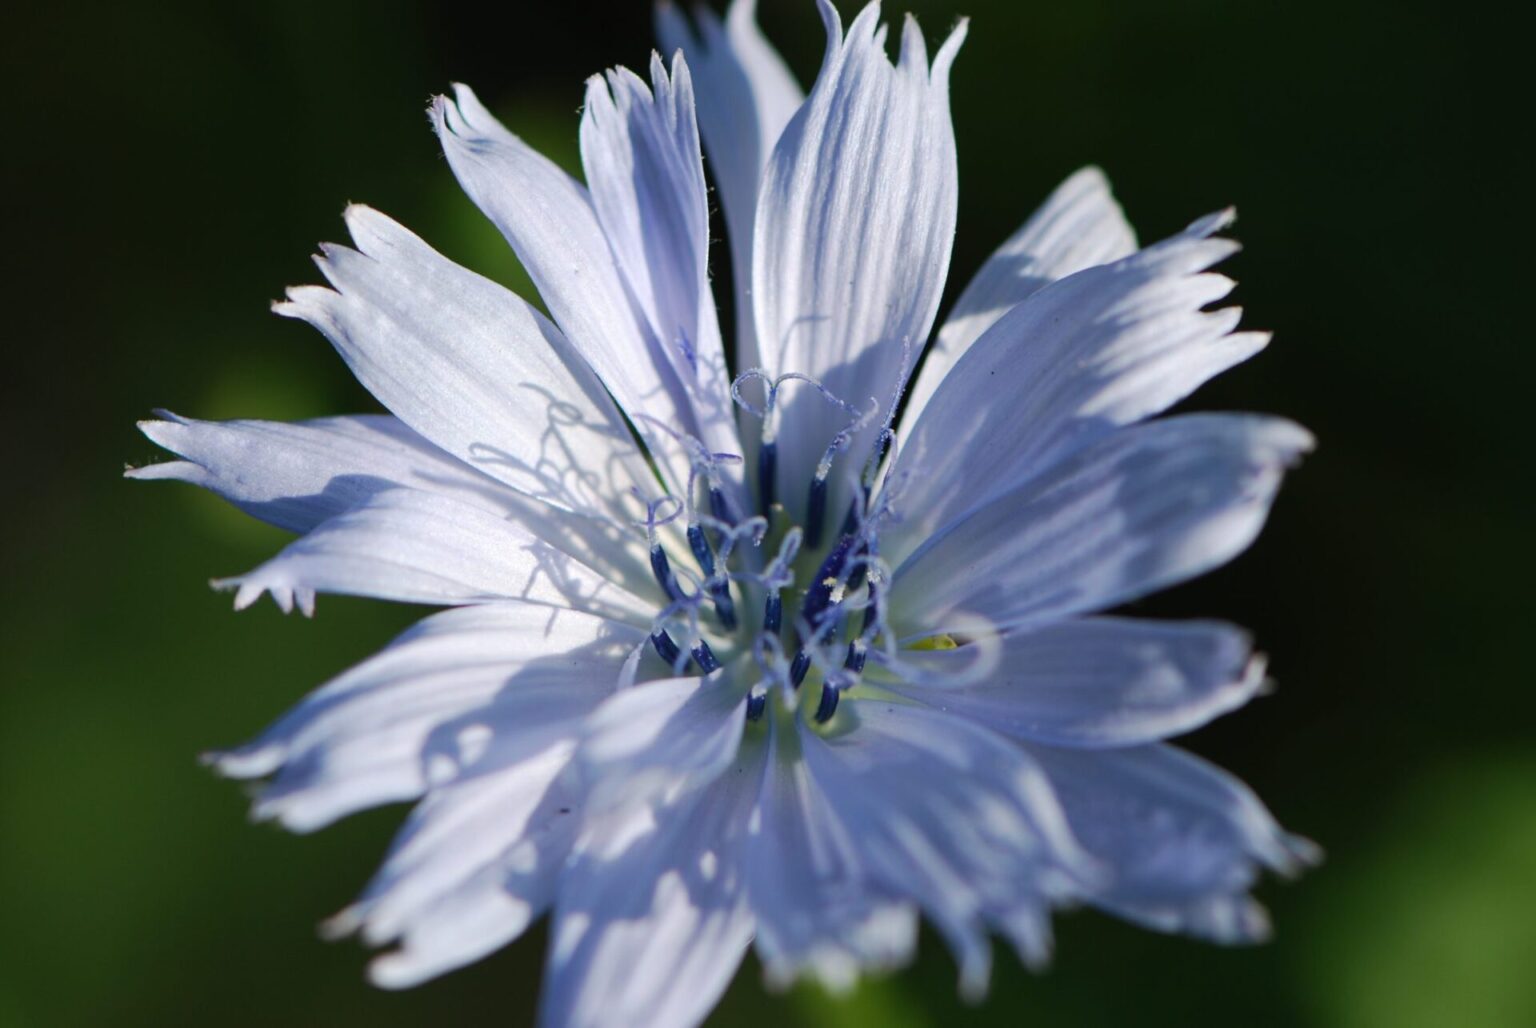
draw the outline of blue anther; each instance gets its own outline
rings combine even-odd
[[[817,723],[825,723],[831,719],[837,710],[840,695],[840,691],[828,685],[824,685],[822,691],[814,718]]]
[[[688,525],[686,533],[689,544],[703,574],[707,578],[715,574],[715,557],[702,528],[698,523]]]
[[[650,563],[655,577],[671,601],[676,602],[683,599],[683,595],[670,568],[670,563],[667,555],[660,545],[653,544],[650,548]]]
[[[705,641],[699,640],[691,651],[693,658],[700,666],[706,675],[711,673],[720,668],[721,664]]]
[[[675,669],[681,654],[680,649],[670,636],[665,629],[659,629],[650,635],[650,639],[659,657],[670,667]]]
[[[867,648],[861,640],[852,640],[848,645],[848,651],[845,663],[845,669],[852,671],[855,675],[862,673],[867,659]]]
[[[819,627],[832,603],[832,592],[840,585],[847,586],[842,580],[845,567],[853,552],[856,540],[854,536],[844,534],[824,560],[809,588],[801,608],[801,614],[813,630]]]
[[[811,663],[811,658],[807,650],[801,649],[796,655],[792,663],[790,671],[790,681],[796,689],[802,684],[809,670]]]
[[[734,631],[738,626],[738,622],[733,601],[730,595],[728,582],[720,581],[711,584],[708,589],[722,627],[728,631]]]
[[[763,622],[763,631],[769,634],[778,635],[782,627],[783,606],[781,597],[776,591],[769,595],[766,601]]]
[[[758,458],[758,484],[760,511],[766,517],[770,512],[774,499],[776,472],[776,442],[767,440],[761,443]]]
[[[689,525],[686,531],[690,547],[705,578],[705,587],[713,602],[719,619],[726,630],[732,631],[738,626],[733,602],[730,595],[728,581],[714,578],[716,567],[715,556],[700,525],[695,523]]]
[[[746,707],[746,721],[755,721],[761,718],[766,708],[767,696],[766,691],[765,693],[748,696]]]
[[[734,518],[727,499],[723,491],[712,485],[709,489],[709,503],[711,512],[714,519],[727,525],[734,524]]]
[[[812,548],[820,547],[825,516],[828,489],[826,476],[818,474],[813,479],[810,485],[805,532],[806,545]]]

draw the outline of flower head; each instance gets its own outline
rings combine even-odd
[[[653,57],[647,81],[621,68],[590,80],[580,133],[584,186],[500,126],[464,86],[430,113],[458,181],[512,244],[550,313],[446,259],[386,216],[362,206],[346,211],[352,246],[325,245],[316,261],[330,286],[295,287],[276,311],[318,327],[389,413],[295,423],[199,422],[167,414],[143,430],[182,459],[129,472],[198,483],[301,537],[264,565],[229,582],[241,608],[263,595],[310,614],[320,591],[446,606],[314,694],[248,745],[210,758],[224,775],[264,781],[255,812],[303,832],[386,801],[417,802],[377,878],[327,928],[393,948],[371,966],[379,985],[407,986],[484,956],[551,911],[554,925],[542,1011],[549,1024],[688,1024],[703,1019],[753,941],[773,983],[811,974],[835,987],[911,956],[918,916],[931,918],[955,951],[965,991],[985,988],[994,932],[1033,964],[1048,957],[1052,908],[1086,902],[1152,927],[1234,942],[1262,936],[1265,921],[1247,892],[1261,867],[1290,872],[1313,857],[1237,780],[1162,741],[1242,705],[1263,683],[1247,634],[1227,623],[1131,620],[1102,612],[1225,563],[1257,536],[1285,469],[1312,444],[1304,429],[1271,417],[1201,413],[1146,421],[1266,344],[1219,303],[1233,283],[1208,269],[1232,253],[1226,211],[1141,249],[1098,171],[1073,175],[980,270],[930,343],[954,232],[958,188],[946,83],[965,23],[930,57],[914,20],[905,20],[893,62],[877,3],[848,25],[822,0],[828,47],[814,88],[804,97],[739,0],[724,20],[658,12],[671,60]],[[710,291],[702,134],[731,236],[739,326],[727,348]]]

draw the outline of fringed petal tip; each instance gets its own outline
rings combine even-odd
[[[210,586],[218,591],[235,591],[234,608],[238,612],[251,606],[265,593],[269,594],[282,612],[286,614],[290,613],[296,608],[306,617],[314,617],[316,602],[316,590],[295,585],[269,577],[258,577],[253,573],[249,575],[210,580]]]
[[[1206,911],[1198,912],[1190,925],[1197,933],[1223,945],[1240,946],[1262,945],[1273,937],[1273,925],[1267,909],[1251,897],[1242,896],[1214,900]]]
[[[413,987],[441,973],[444,969],[435,961],[403,946],[375,957],[368,965],[367,974],[368,981],[377,988],[394,991]]]
[[[775,993],[785,991],[801,981],[813,980],[833,996],[844,997],[852,992],[861,978],[894,972],[910,964],[916,951],[920,918],[916,907],[909,904],[891,904],[877,907],[845,937],[831,936],[821,938],[807,947],[786,952],[768,946],[760,929],[755,950],[763,967],[764,986]]]
[[[950,71],[962,45],[968,36],[969,24],[969,17],[960,17],[956,21],[949,35],[936,53],[929,70],[930,81],[937,87],[947,92]]]
[[[1287,419],[1275,417],[1263,417],[1258,419],[1256,429],[1261,430],[1277,462],[1286,469],[1297,466],[1302,458],[1315,450],[1317,444],[1316,437],[1304,427]]]
[[[143,481],[168,480],[192,480],[198,472],[197,467],[189,462],[180,460],[170,460],[157,462],[136,466],[129,464],[124,464],[123,477],[128,480]]]
[[[1283,864],[1275,865],[1274,870],[1279,874],[1289,879],[1297,878],[1306,871],[1319,866],[1324,862],[1326,855],[1322,847],[1311,839],[1292,833],[1283,833],[1280,842],[1287,859]]]
[[[1252,651],[1239,679],[1239,685],[1252,699],[1273,695],[1278,689],[1278,682],[1268,674],[1268,655],[1257,651]]]
[[[430,100],[427,113],[430,120],[439,136],[451,135],[465,141],[493,132],[506,133],[499,123],[495,121],[469,86],[459,82],[450,82],[452,96],[436,93]]]
[[[958,965],[957,991],[961,1000],[968,1005],[979,1005],[985,1000],[989,990],[992,965],[991,945],[985,934],[979,929],[975,929],[963,943],[951,943]]]
[[[270,310],[278,316],[304,321],[324,331],[327,325],[332,323],[334,319],[330,315],[331,306],[341,295],[335,291],[320,285],[300,285],[286,288],[284,299],[271,301]],[[328,244],[322,244],[322,253],[313,256],[314,263],[324,272],[327,266],[328,255],[324,252]]]
[[[362,922],[351,906],[316,924],[316,934],[323,942],[338,942],[355,935]]]
[[[1237,216],[1236,206],[1230,206],[1197,219],[1186,228],[1185,234],[1201,238],[1209,237],[1220,231],[1225,230],[1235,223]]]
[[[258,742],[229,750],[210,750],[200,753],[198,759],[201,765],[209,768],[222,777],[240,780],[249,780],[263,778],[277,771],[287,757],[286,748],[280,745]]]
[[[184,418],[164,408],[154,408],[152,412],[155,416],[137,421],[135,426],[146,438],[157,446],[180,456],[182,451],[177,444],[182,441],[181,428],[191,423],[189,419]],[[150,463],[142,465],[124,464],[123,473],[125,479],[135,480],[186,479],[197,469],[183,459]]]

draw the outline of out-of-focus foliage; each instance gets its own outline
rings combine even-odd
[[[1321,840],[1332,860],[1301,884],[1265,886],[1279,932],[1268,947],[1229,951],[1147,934],[1087,912],[1061,917],[1056,967],[1034,976],[999,952],[990,1000],[964,1009],[943,947],[925,936],[918,966],[837,1001],[810,987],[767,996],[750,961],[716,1015],[717,1024],[929,1024],[1510,1026],[1536,1023],[1536,766],[1529,758],[1536,703],[1527,656],[1530,629],[1529,330],[1513,318],[1531,263],[1512,218],[1524,207],[1515,61],[1493,12],[1471,6],[1359,2],[1113,4],[927,0],[915,4],[932,39],[959,13],[974,18],[953,82],[963,188],[950,294],[1061,177],[1084,162],[1105,166],[1145,241],[1230,202],[1248,251],[1231,265],[1252,325],[1279,331],[1271,351],[1198,394],[1194,406],[1284,412],[1314,429],[1322,446],[1288,486],[1264,540],[1228,570],[1137,607],[1140,614],[1226,616],[1255,628],[1279,691],[1189,741],[1251,781],[1288,826]],[[263,311],[285,284],[314,280],[304,254],[340,233],[345,200],[376,204],[474,268],[525,288],[508,252],[458,192],[421,115],[428,96],[461,77],[530,140],[573,167],[582,77],[611,63],[642,63],[650,42],[646,5],[503,4],[477,15],[459,4],[283,2],[37,5],[9,14],[0,45],[11,118],[4,164],[3,503],[0,510],[0,1025],[522,1023],[530,1016],[543,954],[543,929],[480,965],[404,995],[370,989],[357,947],[318,942],[313,926],[362,886],[400,814],[384,810],[305,839],[246,823],[240,791],[197,766],[198,751],[247,738],[306,690],[375,648],[418,612],[327,597],[313,623],[262,606],[237,617],[205,581],[255,565],[283,539],[188,488],[121,482],[119,467],[156,456],[131,423],[159,404],[198,417],[304,417],[371,407],[318,335]],[[806,79],[822,45],[810,0],[764,1],[764,20]]]

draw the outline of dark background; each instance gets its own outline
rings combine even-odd
[[[1505,109],[1523,72],[1499,12],[1473,5],[1336,2],[1141,4],[912,0],[932,41],[961,13],[974,18],[953,82],[962,187],[954,290],[1065,174],[1090,161],[1106,168],[1144,242],[1231,202],[1246,251],[1230,264],[1251,325],[1278,330],[1271,350],[1198,394],[1194,406],[1284,412],[1315,430],[1321,447],[1286,487],[1269,530],[1252,552],[1218,574],[1138,606],[1145,613],[1223,615],[1254,627],[1280,689],[1189,741],[1251,782],[1288,826],[1322,842],[1330,861],[1297,884],[1265,884],[1279,936],[1257,950],[1223,950],[1137,931],[1088,912],[1061,916],[1055,967],[1033,976],[1001,949],[987,1004],[963,1008],[948,955],[925,933],[917,966],[836,1003],[811,986],[770,996],[750,960],[715,1016],[718,1024],[1157,1024],[1536,1025],[1536,752],[1532,748],[1529,333],[1512,315],[1531,293],[1524,205],[1530,115]],[[377,862],[400,811],[371,813],[309,838],[247,824],[241,791],[197,766],[200,749],[243,741],[322,679],[368,654],[419,612],[328,598],[313,623],[263,605],[237,617],[206,579],[251,568],[283,540],[190,488],[122,482],[120,467],[158,456],[132,425],[157,405],[198,417],[306,417],[371,407],[318,334],[264,310],[285,285],[316,280],[306,257],[320,238],[341,238],[344,201],[376,204],[475,269],[518,284],[511,256],[456,188],[422,115],[429,95],[462,78],[527,139],[573,168],[583,77],[611,63],[641,66],[652,40],[646,4],[502,4],[487,12],[425,2],[63,5],[11,12],[0,40],[9,112],[5,161],[0,630],[0,1025],[522,1024],[534,1009],[544,930],[479,965],[403,995],[366,987],[359,947],[318,941],[314,924],[349,901]],[[764,22],[807,83],[823,43],[810,0],[764,1]]]

